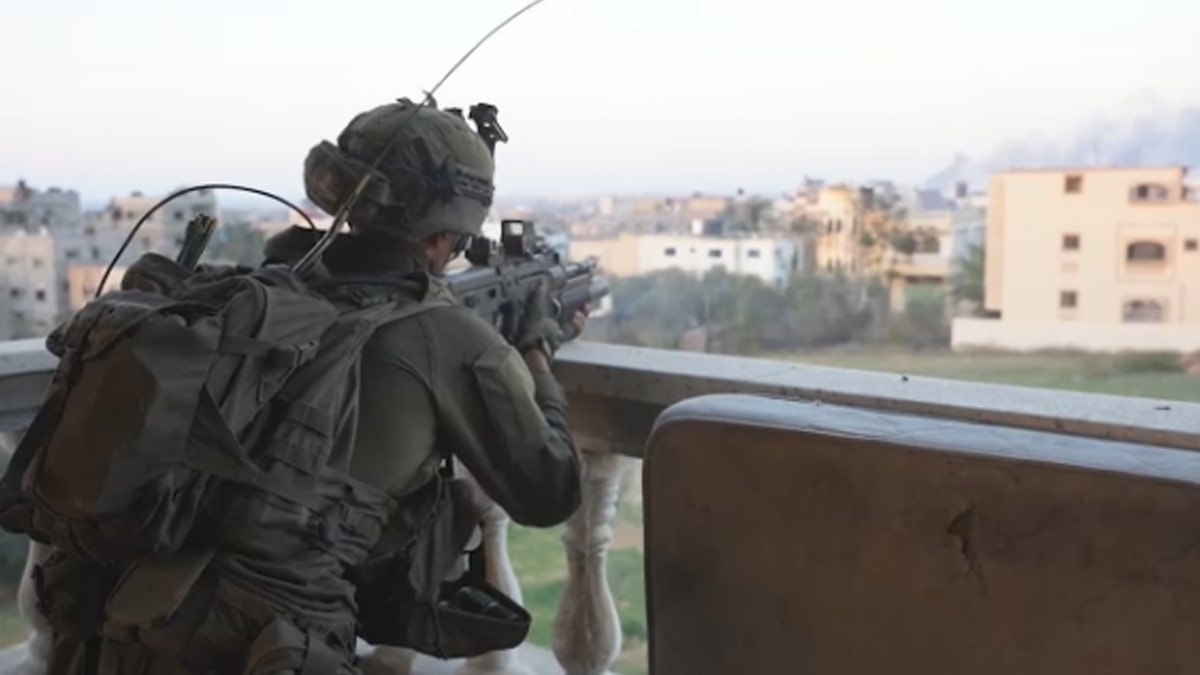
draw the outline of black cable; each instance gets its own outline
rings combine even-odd
[[[252,193],[272,199],[285,205],[300,214],[314,232],[318,229],[306,213],[297,206],[284,198],[270,192],[256,188],[230,183],[207,183],[181,189],[169,195],[161,200],[145,213],[134,226],[109,264],[102,277],[94,297],[99,298],[110,275],[119,259],[124,253],[144,223],[160,208],[175,199],[189,193],[207,189],[227,189]]]
[[[421,104],[414,106],[408,117],[399,125],[382,151],[364,174],[348,200],[339,208],[329,229],[293,267],[293,271],[301,277],[313,266],[332,242],[341,226],[348,217],[350,212],[364,193],[371,176],[383,162],[399,138],[402,130],[417,115],[419,111],[433,100],[433,96],[442,85],[464,62],[490,38],[514,20],[545,0],[532,0],[492,29],[475,43],[442,77],[426,95]]]

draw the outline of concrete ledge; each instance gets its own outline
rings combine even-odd
[[[0,378],[33,373],[48,373],[53,370],[57,359],[45,349],[45,339],[24,339],[26,340],[0,341]]]
[[[613,451],[638,455],[658,413],[671,404],[704,394],[745,393],[839,405],[865,410],[907,413],[948,420],[1048,431],[1200,451],[1200,404],[971,382],[806,365],[761,359],[578,342],[564,347],[555,369],[571,397],[572,421],[586,437],[594,437],[599,444],[611,440]]]

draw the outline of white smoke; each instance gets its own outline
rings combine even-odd
[[[1122,115],[1099,116],[1082,124],[1072,138],[1055,140],[1035,135],[1002,143],[986,158],[977,160],[962,154],[956,156],[950,165],[927,180],[926,188],[941,191],[951,189],[958,181],[966,181],[973,190],[983,188],[990,173],[1012,169],[1103,166],[1200,166],[1200,103],[1171,111],[1151,102]]]

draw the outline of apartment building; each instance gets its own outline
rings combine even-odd
[[[59,285],[56,273],[54,240],[44,229],[34,234],[21,230],[0,237],[0,291],[3,301],[0,308],[7,316],[9,335],[0,337],[4,339],[31,337],[48,333],[59,320]]]
[[[3,299],[0,312],[7,315],[7,327],[0,335],[0,340],[44,335],[77,306],[70,300],[72,289],[71,272],[74,267],[105,267],[113,258],[126,238],[122,232],[70,233],[52,233],[47,227],[34,231],[16,229],[0,236],[0,295]],[[144,251],[139,243],[133,243],[120,260],[128,262]]]
[[[799,259],[797,245],[790,240],[753,237],[713,237],[678,235],[624,235],[600,239],[572,239],[569,245],[570,259],[577,260],[595,256],[605,273],[614,277],[641,275],[674,268],[699,275],[721,267],[731,273],[758,277],[766,284],[782,288],[797,270]]]
[[[72,311],[81,307],[88,287],[94,288],[99,276],[125,243],[133,226],[159,199],[136,194],[113,199],[102,212],[85,215],[81,212],[77,193],[53,189],[40,194],[21,184],[14,188],[0,189],[0,203],[5,205],[0,221],[8,223],[0,227],[0,316],[0,339],[44,336]],[[208,193],[181,197],[154,214],[130,242],[118,263],[125,266],[144,252],[154,251],[172,255],[178,248],[186,223],[199,212],[217,216],[216,199]],[[110,278],[109,288],[119,285],[120,275]],[[84,272],[72,272],[76,268],[86,268]]]
[[[78,192],[52,187],[45,191],[36,190],[20,180],[15,186],[0,186],[0,234],[16,229],[32,229],[36,231],[41,228],[46,228],[51,231],[70,230],[78,229],[82,219],[82,210],[80,197]]]
[[[70,266],[68,273],[67,305],[72,312],[83,308],[86,304],[94,299],[103,280],[105,291],[119,289],[127,269],[126,265],[113,267],[106,280],[104,275],[108,270],[108,264],[98,265],[81,264]]]
[[[212,190],[201,190],[177,197],[151,214],[138,230],[137,239],[141,249],[161,252],[178,250],[182,243],[187,223],[201,213],[217,219],[219,215],[217,199]],[[129,195],[112,198],[104,210],[85,225],[85,233],[90,234],[106,231],[129,232],[164,196],[147,196],[140,192],[134,192]]]
[[[828,273],[842,272],[852,276],[860,272],[859,248],[860,206],[857,190],[847,186],[834,186],[821,189],[817,194],[817,198],[809,213],[812,220],[816,224],[815,241],[815,263],[818,271]]]
[[[813,226],[813,262],[818,273],[877,278],[888,283],[891,311],[902,312],[906,308],[910,290],[921,287],[944,287],[949,277],[954,259],[955,212],[952,204],[944,199],[928,204],[919,190],[904,194],[888,183],[877,183],[858,188],[842,185],[823,187],[807,195],[802,203],[803,215]],[[898,201],[904,205],[907,215],[899,219],[889,206]]]
[[[1021,349],[1064,347],[1097,350],[1200,350],[1200,200],[1188,186],[1186,169],[1178,167],[1158,168],[1104,168],[1016,171],[999,174],[991,179],[987,232],[985,308],[994,318],[955,320],[953,341],[958,348],[981,346]]]
[[[950,210],[916,211],[906,218],[904,226],[911,235],[912,253],[892,249],[888,255],[884,270],[889,283],[890,307],[894,312],[903,312],[907,306],[906,300],[910,290],[933,287],[944,288],[953,270],[955,258],[955,212]]]

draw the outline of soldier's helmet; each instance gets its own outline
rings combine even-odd
[[[324,140],[309,151],[303,171],[307,198],[332,216],[348,198],[394,136],[398,136],[384,159],[372,174],[367,189],[347,218],[352,228],[407,235],[418,238],[445,231],[478,236],[490,208],[494,191],[494,160],[485,142],[461,116],[429,105],[419,105],[406,98],[357,114],[333,143]]]

